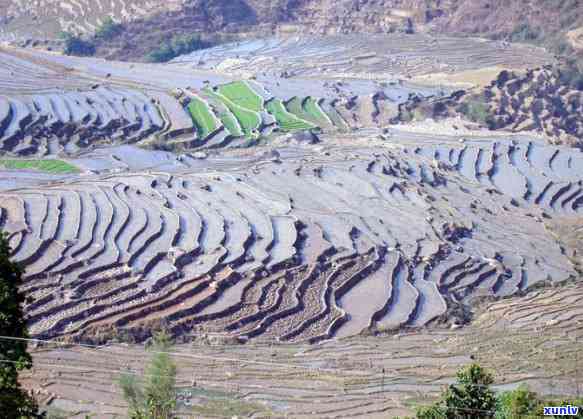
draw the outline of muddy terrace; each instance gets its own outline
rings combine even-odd
[[[472,326],[458,330],[422,331],[385,337],[358,337],[324,342],[320,345],[294,344],[273,345],[266,341],[255,340],[246,345],[237,345],[220,335],[191,333],[192,342],[173,347],[173,356],[179,365],[178,382],[180,388],[193,389],[192,409],[179,408],[181,417],[231,418],[234,414],[243,417],[335,418],[340,417],[382,418],[412,415],[414,405],[429,405],[445,385],[451,382],[458,367],[474,360],[495,371],[495,388],[499,390],[514,388],[523,382],[541,394],[576,395],[581,386],[582,365],[572,361],[583,348],[580,323],[583,288],[579,285],[564,288],[534,291],[526,296],[483,305]],[[93,413],[101,417],[126,414],[126,407],[114,383],[121,370],[142,373],[147,352],[137,345],[113,344],[98,348],[57,344],[41,347],[34,351],[35,368],[23,378],[27,386],[53,407],[78,414]]]
[[[477,132],[461,120],[452,125],[389,126],[404,101],[448,94],[454,87],[418,85],[406,77],[429,74],[453,75],[501,67],[519,70],[553,61],[543,50],[473,39],[431,38],[426,36],[374,35],[383,50],[357,36],[254,41],[212,49],[162,65],[122,63],[9,48],[0,49],[0,168],[0,228],[9,234],[14,259],[25,265],[26,317],[34,339],[60,339],[61,343],[37,347],[29,384],[49,406],[71,412],[91,412],[106,416],[125,411],[112,382],[121,370],[141,371],[146,355],[141,345],[118,345],[119,340],[144,343],[153,328],[164,326],[178,338],[179,384],[196,387],[197,415],[207,417],[296,414],[315,418],[348,415],[378,417],[409,414],[412,403],[428,403],[460,365],[474,359],[496,370],[498,389],[528,383],[543,394],[572,394],[579,372],[571,367],[580,332],[580,229],[583,206],[583,154],[573,148],[551,145],[541,136]],[[33,172],[43,157],[72,170],[50,173]],[[85,347],[63,345],[62,341],[89,344]]]
[[[449,315],[450,321],[465,322],[466,306],[478,297],[513,295],[537,284],[564,282],[577,276],[571,262],[546,226],[547,219],[558,222],[579,216],[583,203],[581,154],[571,149],[549,146],[524,138],[468,140],[421,138],[403,134],[403,140],[351,139],[352,147],[328,140],[317,148],[283,149],[275,159],[272,154],[241,158],[234,156],[222,168],[209,160],[206,170],[189,168],[184,161],[168,172],[150,171],[103,175],[1,192],[1,228],[11,234],[15,259],[27,266],[25,290],[35,301],[26,308],[32,334],[45,338],[122,328],[137,328],[162,319],[179,335],[194,329],[224,333],[247,339],[261,337],[287,341],[318,341],[357,334],[365,329],[384,330],[421,326]]]
[[[166,65],[129,64],[7,48],[0,52],[0,146],[5,157],[46,156],[62,158],[81,169],[82,174],[40,175],[33,172],[3,171],[0,196],[0,227],[9,233],[15,259],[26,266],[25,292],[34,300],[26,308],[32,335],[44,338],[72,336],[80,340],[107,340],[120,328],[143,339],[142,329],[164,322],[177,335],[187,335],[194,330],[225,334],[241,340],[265,339],[282,342],[316,342],[368,332],[420,327],[437,322],[463,323],[469,320],[475,301],[522,293],[534,285],[561,283],[576,278],[572,249],[547,227],[552,220],[555,233],[579,217],[583,201],[581,152],[549,145],[534,136],[486,136],[471,140],[454,135],[418,134],[384,130],[401,103],[412,96],[437,96],[448,88],[420,86],[398,79],[409,71],[461,71],[494,66],[524,67],[550,61],[542,51],[482,41],[393,35],[377,39],[395,47],[383,55],[357,37],[333,37],[260,41],[222,47]],[[243,80],[231,56],[247,54],[249,71],[268,58],[256,80]],[[312,72],[314,64],[345,55],[347,60],[335,64],[319,78]],[[357,73],[382,71],[393,74],[386,83],[354,78]],[[311,144],[293,132],[318,128],[323,143]],[[280,65],[292,72],[275,78]],[[202,147],[210,154],[192,153]]]
[[[177,58],[173,62],[178,66],[191,66],[196,68],[217,69],[236,74],[254,74],[259,77],[271,75],[287,77],[346,77],[350,78],[386,80],[398,75],[403,77],[437,73],[453,73],[490,67],[502,66],[514,68],[524,68],[536,66],[552,61],[552,56],[540,48],[512,45],[480,39],[467,39],[419,34],[412,35],[402,34],[373,34],[365,36],[354,35],[271,38],[241,42],[199,51]]]

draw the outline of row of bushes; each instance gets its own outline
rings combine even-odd
[[[170,40],[165,42],[158,48],[150,52],[146,57],[147,61],[154,62],[166,62],[181,55],[190,53],[194,51],[211,47],[213,43],[202,39],[198,34],[192,34],[190,35],[176,35]]]
[[[124,28],[123,24],[116,23],[109,16],[98,28],[92,38],[84,38],[79,35],[67,32],[61,32],[61,38],[64,43],[64,52],[67,55],[82,56],[91,56],[95,55],[97,48],[97,44],[104,41],[110,41],[120,36],[124,32]],[[189,34],[187,35],[175,35],[169,40],[164,42],[157,48],[146,55],[145,59],[150,62],[166,62],[178,56],[202,49],[209,48],[217,43],[204,40],[197,34]]]
[[[123,31],[123,25],[115,22],[111,17],[107,17],[97,29],[92,39],[85,39],[78,35],[68,32],[61,32],[60,37],[64,42],[64,52],[67,55],[82,56],[93,56],[96,52],[96,45],[95,41],[100,40],[110,40],[121,34]]]

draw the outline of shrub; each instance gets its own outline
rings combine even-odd
[[[467,419],[493,418],[496,406],[496,398],[494,392],[489,388],[493,381],[493,376],[487,371],[477,364],[471,364],[457,372],[456,384],[448,386],[447,390],[443,394],[441,400],[435,404],[429,407],[419,408],[416,413],[417,419],[448,419],[452,418]]]
[[[68,55],[81,56],[91,56],[95,54],[96,50],[95,46],[91,41],[87,41],[76,35],[67,32],[63,32],[60,36],[64,41],[65,45],[64,50],[64,54]]]
[[[124,398],[129,404],[128,416],[133,419],[169,419],[175,417],[172,413],[176,405],[176,395],[175,391],[176,381],[176,365],[168,353],[171,343],[168,335],[163,332],[154,336],[153,356],[146,368],[146,373],[143,379],[133,374],[125,373],[120,376],[119,382]]]
[[[516,418],[533,419],[537,417],[536,412],[540,403],[535,393],[529,391],[528,387],[524,386],[520,386],[516,390],[503,392],[499,394],[497,399],[495,419],[511,419]]]
[[[484,97],[473,96],[469,98],[459,106],[458,111],[465,115],[468,119],[472,121],[486,126],[491,118],[489,106],[485,101]]]
[[[178,56],[190,53],[197,50],[208,48],[214,44],[208,41],[202,40],[198,34],[192,34],[190,35],[177,35],[168,41],[162,43],[160,47],[150,52],[146,57],[147,60],[151,62],[166,62]]]
[[[106,17],[100,27],[96,30],[95,37],[101,39],[110,40],[121,34],[123,31],[123,25],[117,23],[110,17]]]

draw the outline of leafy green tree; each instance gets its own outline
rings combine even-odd
[[[503,392],[498,395],[497,401],[495,419],[532,419],[540,417],[537,412],[540,402],[534,392],[529,391],[528,386],[521,386],[514,390]]]
[[[17,339],[25,339],[29,337],[23,312],[22,305],[25,300],[24,295],[18,290],[22,282],[23,269],[17,264],[10,260],[10,248],[6,234],[0,233],[0,335],[15,338],[15,340],[5,339],[0,339],[0,411],[3,418],[14,419],[35,418],[39,417],[37,404],[34,400],[20,385],[18,381],[18,372],[32,367],[32,359],[27,350],[27,341]]]
[[[447,418],[446,412],[447,412],[446,408],[442,406],[439,403],[432,406],[426,407],[422,407],[417,410],[416,417],[419,419],[443,419]]]
[[[449,386],[445,394],[444,401],[448,410],[447,415],[448,418],[488,418],[493,417],[493,413],[496,407],[496,397],[494,391],[489,387],[494,381],[492,375],[483,368],[477,364],[472,364],[457,372],[457,384]]]
[[[163,332],[154,336],[154,342],[152,346],[153,354],[142,379],[133,374],[125,373],[121,375],[119,382],[124,398],[129,403],[129,416],[133,419],[169,419],[173,418],[172,412],[176,406],[176,395],[175,391],[176,381],[176,366],[170,356],[166,353],[171,345],[169,336]]]
[[[493,376],[483,368],[476,364],[472,364],[457,372],[456,385],[450,385],[444,393],[441,401],[432,406],[418,409],[417,414],[417,418],[422,419],[466,419],[493,418],[496,405],[496,395],[489,387],[493,382]]]

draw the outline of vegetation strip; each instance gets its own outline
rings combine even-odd
[[[0,160],[0,166],[1,166],[7,169],[31,170],[35,170],[52,173],[60,174],[75,173],[79,172],[78,168],[68,163],[61,160]]]
[[[314,125],[307,122],[298,118],[294,115],[286,110],[281,100],[279,99],[272,99],[266,103],[266,107],[267,111],[275,117],[278,123],[283,131],[293,131],[309,129],[316,127]]]
[[[197,128],[198,133],[200,138],[205,138],[211,133],[216,130],[217,126],[216,122],[211,111],[205,103],[201,100],[197,98],[192,98],[188,106],[188,110]]]
[[[205,90],[205,93],[213,96],[224,104],[233,114],[240,124],[245,136],[250,136],[259,126],[261,122],[257,113],[242,107],[223,95],[213,92],[209,90]]]
[[[220,86],[218,89],[218,93],[231,101],[241,107],[256,112],[261,112],[263,109],[263,99],[254,92],[246,83],[239,81]]]

